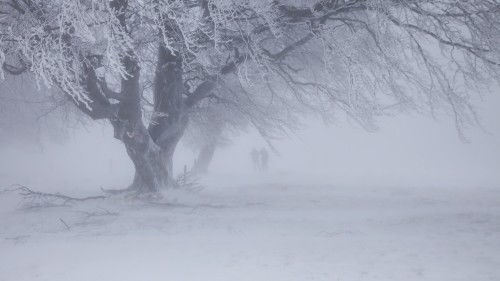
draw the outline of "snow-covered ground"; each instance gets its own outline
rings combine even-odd
[[[45,280],[49,281],[128,280],[232,280],[284,280],[332,280],[336,281],[367,280],[432,280],[441,281],[456,280],[473,281],[500,280],[500,189],[481,187],[395,187],[391,186],[361,187],[283,182],[267,179],[241,184],[227,177],[225,181],[206,180],[201,190],[169,192],[161,203],[147,203],[143,201],[116,198],[76,204],[70,207],[30,208],[14,192],[0,193],[0,281]]]

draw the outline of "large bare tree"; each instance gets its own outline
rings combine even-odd
[[[134,181],[130,188],[139,191],[155,192],[166,186],[172,186],[172,157],[177,144],[186,130],[190,117],[212,108],[245,120],[269,137],[293,127],[302,113],[312,112],[328,117],[337,112],[343,112],[367,128],[372,127],[377,116],[408,110],[431,111],[444,110],[453,114],[458,131],[477,120],[470,100],[474,91],[498,76],[500,61],[500,3],[493,0],[456,1],[400,0],[262,0],[258,1],[238,0],[1,0],[0,5],[0,59],[4,73],[15,74],[30,70],[39,83],[57,87],[92,119],[108,119],[115,129],[115,137],[123,142],[136,169]]]

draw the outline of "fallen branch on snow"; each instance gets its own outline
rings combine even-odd
[[[72,197],[58,193],[47,193],[43,192],[35,191],[28,187],[24,185],[19,184],[15,184],[11,190],[12,191],[18,191],[20,195],[27,199],[34,201],[41,200],[45,203],[53,203],[53,201],[61,201],[62,205],[73,202],[82,202],[90,200],[97,200],[107,198],[103,195],[83,197]],[[52,202],[46,202],[50,200]]]

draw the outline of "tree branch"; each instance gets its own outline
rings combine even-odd
[[[23,74],[27,69],[27,67],[24,63],[22,66],[18,67],[14,66],[4,62],[2,65],[2,69],[6,72],[11,75],[18,75]]]
[[[191,107],[193,106],[203,99],[207,97],[211,94],[211,91],[215,88],[216,84],[216,82],[212,79],[211,79],[202,83],[197,87],[195,91],[186,98],[185,103],[187,107]]]
[[[107,197],[102,195],[100,196],[77,197],[72,197],[65,195],[57,193],[46,193],[32,190],[32,189],[26,186],[20,184],[16,184],[14,190],[15,190],[19,191],[22,196],[29,198],[47,198],[58,199],[63,201],[63,203],[74,202],[82,202],[86,201],[91,200],[105,199]]]

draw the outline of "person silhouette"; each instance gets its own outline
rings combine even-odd
[[[260,167],[262,171],[267,171],[268,167],[268,162],[269,156],[267,150],[264,148],[263,147],[260,151]]]

